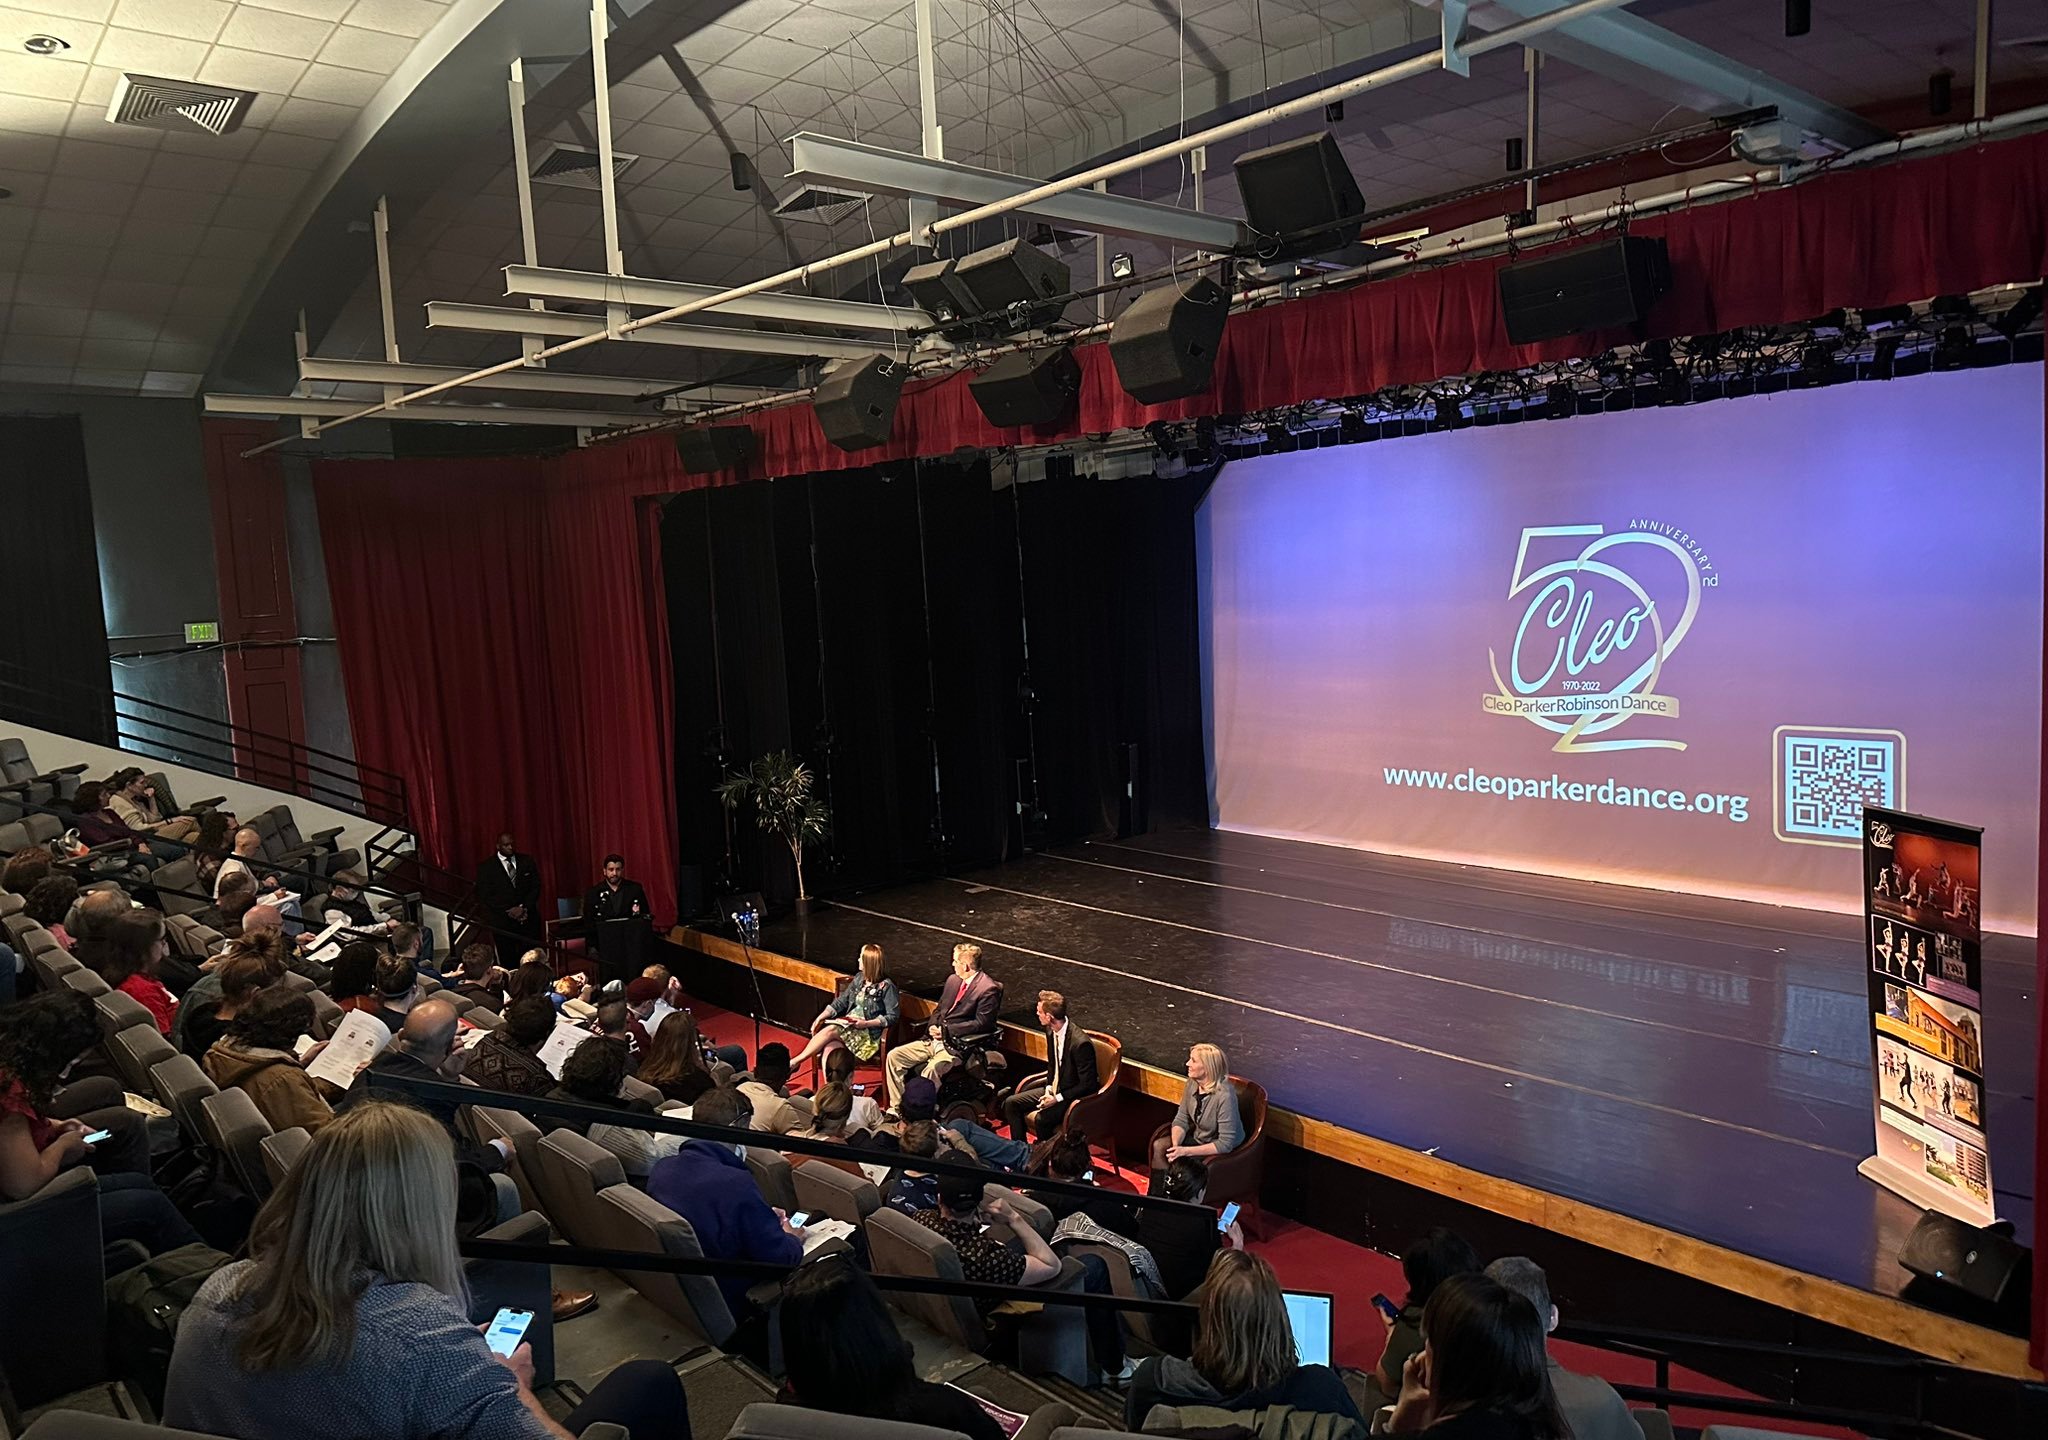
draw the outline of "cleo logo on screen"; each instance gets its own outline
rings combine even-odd
[[[1720,578],[1703,550],[1684,531],[1660,522],[1638,520],[1610,535],[1599,524],[1524,528],[1510,581],[1512,640],[1505,651],[1488,649],[1494,688],[1481,702],[1486,713],[1518,718],[1558,736],[1551,749],[1567,754],[1653,748],[1684,750],[1687,744],[1669,733],[1680,714],[1679,698],[1665,690],[1666,668],[1695,624],[1703,590],[1717,586]],[[1605,738],[1627,725],[1627,736]]]

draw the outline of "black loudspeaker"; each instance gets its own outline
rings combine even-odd
[[[1114,321],[1108,347],[1121,387],[1136,400],[1151,405],[1200,393],[1209,383],[1229,309],[1229,296],[1220,286],[1205,276],[1184,287],[1174,282],[1141,296]]]
[[[1064,417],[1070,411],[1081,385],[1081,369],[1070,351],[1063,347],[1047,350],[1014,352],[1004,356],[968,383],[973,398],[991,424],[1003,428],[1050,425]]]
[[[907,366],[887,355],[874,355],[863,361],[839,361],[819,384],[812,403],[820,429],[829,443],[849,451],[882,445],[889,440],[896,408],[907,373]]]
[[[960,340],[971,337],[973,327],[954,323],[978,312],[977,302],[958,278],[956,259],[944,258],[911,267],[904,274],[902,284],[919,306],[930,315],[947,338]]]
[[[1923,1281],[1947,1291],[1958,1291],[1991,1305],[2001,1307],[2023,1304],[2029,1281],[2031,1252],[2008,1236],[1971,1226],[1931,1209],[1925,1213],[1909,1235],[1899,1254],[1899,1265]]]
[[[1072,288],[1070,267],[1017,238],[971,253],[959,261],[953,275],[976,305],[976,312],[990,316],[990,324],[1000,333],[1044,327],[1060,319],[1068,302],[1049,298],[1068,295]]]
[[[1238,156],[1234,166],[1247,223],[1258,235],[1256,255],[1265,261],[1325,254],[1346,247],[1357,238],[1358,220],[1366,211],[1361,192],[1333,136],[1327,131]]]
[[[1657,238],[1625,236],[1503,266],[1497,273],[1499,303],[1510,342],[1522,345],[1574,334],[1637,324],[1644,318],[1651,304],[1671,288],[1666,242]]]
[[[683,428],[674,434],[676,450],[685,473],[695,475],[735,469],[753,455],[755,447],[755,434],[748,426],[711,426]]]

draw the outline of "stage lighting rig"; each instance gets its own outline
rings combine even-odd
[[[1990,322],[1993,329],[2009,343],[2016,341],[2019,335],[2041,317],[2043,309],[2040,286],[2026,288],[2012,306]]]

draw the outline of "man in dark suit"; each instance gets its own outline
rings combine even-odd
[[[494,929],[496,946],[501,963],[508,968],[516,966],[523,951],[539,941],[543,933],[540,906],[541,887],[537,867],[531,856],[518,852],[510,833],[499,835],[495,854],[478,866],[475,887],[489,923]]]
[[[612,853],[603,859],[603,879],[585,892],[581,911],[582,929],[588,947],[600,957],[600,972],[605,980],[629,980],[638,974],[651,913],[644,889],[639,882],[624,878],[624,857]]]
[[[1013,1139],[1028,1144],[1034,1131],[1040,1137],[1055,1132],[1073,1101],[1095,1094],[1099,1084],[1093,1045],[1086,1033],[1068,1018],[1065,997],[1058,991],[1040,990],[1035,1013],[1047,1040],[1048,1067],[1044,1083],[1022,1086],[1003,1102],[1003,1113]]]
[[[994,1032],[1004,987],[980,970],[980,946],[964,943],[953,947],[954,976],[945,983],[939,1002],[929,1021],[926,1038],[891,1048],[885,1070],[891,1109],[900,1108],[905,1082],[916,1072],[937,1083],[947,1071],[967,1059],[961,1041]]]

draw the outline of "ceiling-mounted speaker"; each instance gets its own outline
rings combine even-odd
[[[975,303],[976,311],[989,317],[989,322],[1000,334],[1049,326],[1061,318],[1068,300],[1072,287],[1070,268],[1062,261],[1048,255],[1018,238],[968,254],[959,261],[953,274]]]
[[[1655,237],[1621,236],[1502,266],[1497,273],[1499,305],[1510,342],[1525,344],[1581,333],[1630,326],[1642,321],[1651,305],[1671,288],[1666,242]]]
[[[1070,412],[1080,389],[1081,375],[1079,364],[1067,347],[1017,352],[1005,355],[969,382],[970,393],[988,421],[999,428],[1040,427],[1056,423]]]
[[[736,469],[754,454],[756,438],[751,428],[743,425],[727,426],[694,426],[674,432],[675,448],[685,473],[695,475]]]
[[[1234,167],[1248,226],[1257,234],[1257,259],[1278,260],[1326,254],[1346,247],[1358,238],[1359,222],[1365,211],[1363,196],[1332,134],[1326,131],[1238,156]]]
[[[1229,295],[1205,275],[1185,286],[1173,282],[1140,297],[1114,321],[1108,346],[1121,388],[1142,404],[1153,405],[1203,392],[1208,386],[1229,311]]]
[[[902,283],[913,299],[934,321],[947,338],[957,340],[969,338],[974,327],[955,323],[977,313],[977,303],[957,276],[957,261],[949,257],[913,266],[904,273]]]
[[[830,443],[846,451],[883,445],[890,439],[894,416],[907,374],[907,365],[889,356],[877,354],[861,361],[841,361],[828,372],[815,391],[813,406],[821,432]]]

